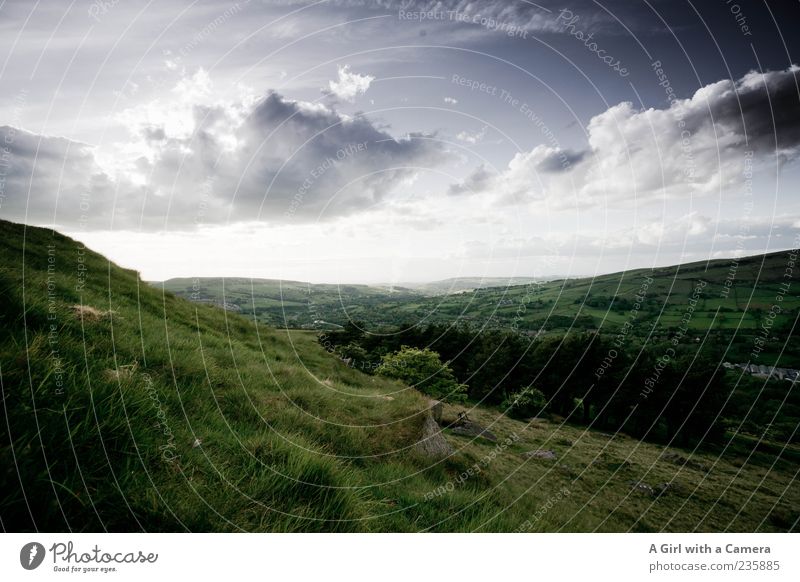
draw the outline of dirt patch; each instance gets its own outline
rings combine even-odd
[[[115,381],[124,381],[133,378],[138,369],[138,362],[133,364],[120,366],[116,369],[111,369],[105,370],[103,374],[108,380]]]
[[[88,305],[72,305],[70,308],[77,319],[80,319],[85,322],[92,322],[107,318],[111,315],[115,314],[114,310],[103,311]]]

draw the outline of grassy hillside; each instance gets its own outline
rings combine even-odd
[[[0,369],[4,422],[0,424],[0,519],[4,530],[87,531],[596,531],[785,531],[797,527],[800,488],[796,480],[799,454],[795,447],[775,448],[740,440],[714,452],[670,449],[564,424],[557,419],[516,422],[489,408],[470,408],[470,416],[496,433],[498,444],[443,431],[456,452],[443,461],[425,457],[415,449],[425,416],[426,398],[397,382],[361,374],[325,352],[312,332],[276,330],[209,305],[191,303],[142,282],[136,272],[121,268],[59,233],[0,221]],[[557,459],[525,458],[522,453],[538,449],[553,450]],[[444,416],[453,419],[462,408],[449,407]]]

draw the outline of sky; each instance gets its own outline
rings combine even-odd
[[[588,276],[627,269],[754,254],[797,247],[800,234],[800,67],[800,2],[644,0],[640,1],[414,0],[133,1],[124,0],[0,2],[0,218],[58,229],[150,280],[199,276],[235,276],[336,283],[404,283],[457,277]]]

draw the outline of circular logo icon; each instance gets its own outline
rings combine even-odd
[[[45,557],[45,549],[42,544],[35,542],[30,542],[23,546],[20,552],[20,562],[23,568],[27,570],[33,570],[40,566]]]

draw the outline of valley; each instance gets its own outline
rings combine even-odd
[[[381,373],[365,374],[322,345],[318,331],[269,326],[248,315],[243,302],[241,314],[185,299],[141,280],[137,272],[119,267],[73,240],[52,231],[2,221],[0,225],[0,291],[3,295],[0,346],[4,422],[2,426],[2,513],[4,527],[19,531],[360,531],[548,531],[790,531],[797,528],[800,491],[796,480],[800,449],[795,440],[727,430],[718,441],[681,445],[636,438],[553,411],[518,419],[488,399],[444,404],[433,434],[450,454],[438,457],[425,454],[423,426],[430,423],[430,402],[423,392]],[[623,322],[625,316],[600,305],[588,316],[574,300],[587,294],[628,296],[639,287],[640,273],[594,282],[546,282],[523,321],[534,321],[558,302],[561,313]],[[526,288],[490,289],[431,298],[409,291],[391,292],[353,287],[348,300],[384,305],[396,299],[395,310],[450,301],[456,311],[474,304],[477,317],[505,297],[517,302]],[[670,289],[670,309],[679,314],[698,273],[692,269]],[[282,296],[302,309],[307,287],[287,285]],[[464,416],[496,437],[465,435],[458,422]],[[315,289],[334,315],[339,288]],[[723,300],[706,299],[704,314],[721,306]],[[757,303],[765,309],[771,289],[763,289]],[[738,306],[747,306],[746,292],[738,290]],[[654,286],[663,302],[669,286]],[[343,329],[329,333],[353,333],[342,318]],[[281,295],[269,297],[280,310]],[[755,316],[730,312],[743,321]]]

